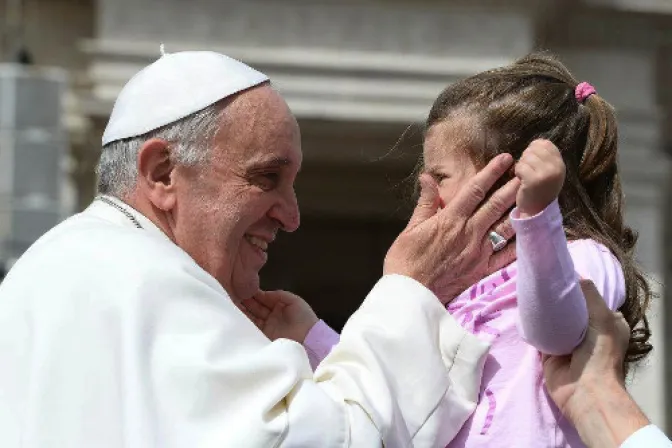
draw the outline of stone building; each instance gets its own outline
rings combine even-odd
[[[138,69],[158,57],[160,41],[169,52],[187,49],[213,49],[234,56],[269,74],[301,122],[305,160],[297,188],[302,211],[302,230],[278,239],[263,275],[267,287],[291,289],[307,298],[327,321],[339,327],[379,276],[385,250],[403,225],[408,209],[408,179],[420,151],[420,129],[412,124],[422,121],[434,97],[450,81],[506,63],[540,46],[555,51],[581,79],[589,80],[619,110],[621,164],[627,198],[627,219],[640,233],[638,257],[657,285],[672,268],[672,256],[662,250],[671,243],[672,234],[662,234],[672,217],[669,201],[668,166],[664,148],[671,148],[669,118],[672,111],[672,4],[666,0],[406,0],[226,0],[32,0],[24,2],[25,41],[39,64],[64,66],[70,70],[72,82],[67,101],[67,121],[71,131],[72,210],[84,207],[95,194],[93,169],[99,150],[99,139],[119,87]],[[656,349],[647,366],[634,373],[632,391],[654,421],[664,426],[672,392],[663,387],[672,370],[664,342],[672,337],[662,324],[665,312],[661,299],[652,309]]]

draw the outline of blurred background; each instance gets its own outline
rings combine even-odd
[[[672,333],[665,324],[666,316],[672,323],[672,306],[666,308],[661,284],[672,275],[672,214],[668,156],[672,149],[672,0],[221,0],[0,0],[0,263],[4,271],[41,234],[67,216],[85,208],[95,196],[95,167],[99,154],[101,135],[116,95],[127,80],[142,67],[159,57],[159,42],[170,52],[191,49],[212,49],[238,58],[269,75],[301,122],[305,161],[297,187],[303,222],[297,233],[280,237],[262,274],[264,287],[289,289],[305,297],[328,323],[339,329],[380,275],[384,253],[407,219],[412,191],[409,180],[421,149],[421,123],[438,93],[453,80],[508,63],[534,49],[545,48],[556,52],[578,77],[589,81],[619,110],[621,167],[627,196],[627,219],[640,233],[638,256],[661,296],[652,309],[655,354],[631,377],[631,389],[654,422],[672,432],[672,389],[665,386],[672,373]]]

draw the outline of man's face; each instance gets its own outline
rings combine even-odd
[[[299,227],[299,211],[294,189],[294,183],[302,162],[302,156],[298,124],[283,99],[269,85],[251,89],[235,98],[224,110],[220,129],[217,135],[206,166],[198,168],[177,167],[175,175],[177,200],[174,212],[174,234],[178,244],[194,258],[197,263],[217,279],[236,301],[253,296],[259,289],[259,272],[266,262],[268,245],[274,240],[279,229],[292,232]]]

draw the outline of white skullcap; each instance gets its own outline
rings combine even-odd
[[[117,140],[138,136],[167,125],[205,108],[223,99],[267,81],[269,77],[236,60],[218,53],[207,51],[188,51],[165,54],[156,61],[143,69],[131,78],[118,95],[102,139],[103,146]]]

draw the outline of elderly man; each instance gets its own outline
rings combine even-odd
[[[166,54],[132,78],[119,94],[105,132],[99,170],[101,195],[85,212],[70,218],[46,234],[22,256],[0,287],[0,438],[2,447],[244,447],[445,446],[473,410],[487,347],[457,325],[433,293],[450,298],[487,272],[509,261],[506,254],[495,255],[487,234],[515,199],[517,184],[507,184],[483,202],[485,194],[512,164],[510,156],[500,156],[473,178],[444,210],[425,193],[407,227],[388,252],[382,278],[349,321],[331,355],[313,375],[304,347],[288,338],[271,341],[243,314],[240,303],[259,292],[259,273],[278,230],[295,231],[299,225],[299,212],[293,188],[302,160],[298,125],[284,101],[269,85],[266,76],[228,57],[207,51]]]

